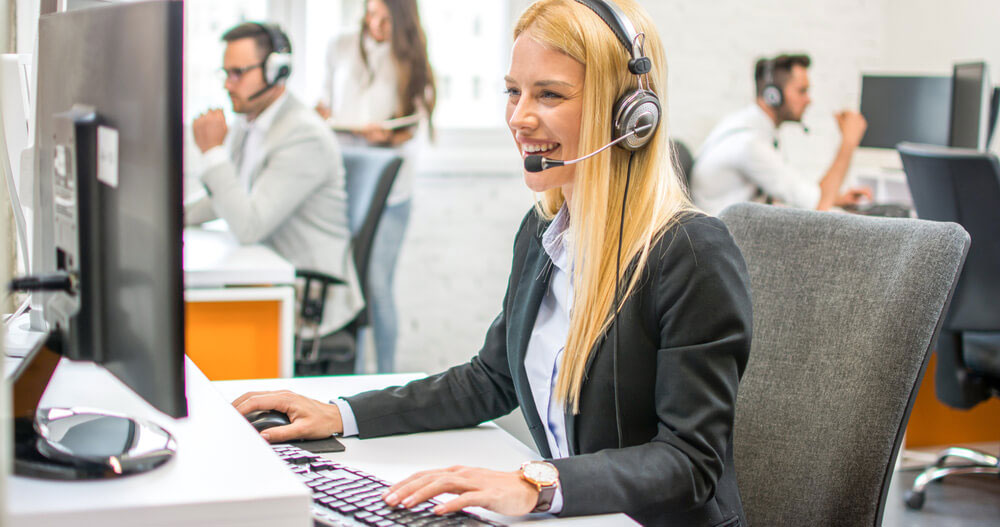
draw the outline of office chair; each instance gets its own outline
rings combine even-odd
[[[749,524],[772,527],[811,525],[879,526],[896,458],[921,377],[969,246],[969,236],[958,224],[870,217],[743,203],[727,207],[720,216],[730,229],[748,264],[752,292],[754,325],[749,362],[739,387],[735,413],[734,454],[739,486]]]
[[[964,410],[992,397],[1000,397],[1000,280],[996,279],[1000,271],[1000,163],[995,155],[977,151],[907,143],[897,144],[918,217],[925,220],[958,222],[969,232],[973,242],[949,312],[937,342],[937,370],[935,374],[936,396],[944,403]],[[927,483],[954,474],[980,473],[1000,475],[998,457],[977,450],[953,447],[940,452],[938,461],[917,477],[912,488],[906,495],[906,504],[913,509],[923,508]],[[948,457],[961,458],[972,465],[944,467]]]
[[[345,167],[349,225],[352,235],[352,252],[365,306],[346,326],[329,335],[315,338],[315,331],[305,333],[305,327],[318,328],[324,312],[327,292],[330,285],[344,283],[339,279],[313,270],[297,269],[295,275],[301,279],[303,293],[300,299],[295,351],[295,372],[296,376],[323,375],[354,372],[358,337],[361,328],[369,324],[368,301],[368,272],[373,243],[389,194],[403,160],[394,150],[378,148],[342,147],[342,153]]]
[[[681,179],[684,184],[685,189],[690,192],[691,173],[694,162],[693,156],[687,146],[681,141],[677,139],[671,138],[670,141],[671,150],[673,151]]]

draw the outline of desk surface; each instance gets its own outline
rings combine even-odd
[[[188,228],[184,230],[184,242],[183,263],[185,275],[185,287],[192,288],[272,284],[294,284],[295,272],[293,265],[269,248],[261,245],[241,246],[229,232],[212,229]]]
[[[389,481],[398,481],[417,471],[456,465],[474,466],[497,470],[514,470],[525,460],[539,458],[537,454],[491,422],[474,428],[360,440],[356,438],[341,438],[346,447],[346,452],[326,454],[327,458],[368,472]],[[217,381],[212,383],[229,401],[248,391],[286,389],[323,401],[372,389],[401,384],[422,376],[417,374],[397,374],[393,375],[379,375],[224,381]],[[623,514],[560,519],[550,515],[538,514],[520,518],[505,517],[479,509],[473,509],[476,513],[510,524],[523,524],[541,522],[577,526],[633,526],[637,524]]]
[[[176,421],[154,410],[105,370],[89,363],[77,363],[64,360],[57,370],[42,402],[46,406],[90,406],[146,418],[173,432],[178,446],[177,457],[151,472],[110,481],[58,482],[10,476],[7,486],[8,522],[3,525],[30,527],[99,525],[103,527],[132,526],[274,526],[309,527],[310,493],[277,458],[268,446],[190,361],[186,362],[189,417]]]

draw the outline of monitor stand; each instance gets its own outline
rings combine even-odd
[[[39,408],[38,404],[61,358],[62,339],[58,329],[43,339],[18,367],[13,377],[14,455],[14,473],[21,476],[46,479],[73,480],[114,478],[149,471],[169,461],[176,453],[176,443],[171,434],[156,424],[143,420],[92,409],[74,408]]]

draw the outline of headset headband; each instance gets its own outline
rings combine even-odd
[[[284,53],[291,54],[291,49],[290,42],[284,34],[282,30],[273,24],[255,22],[253,23],[263,30],[268,36],[271,43],[271,53]]]
[[[648,73],[651,69],[651,60],[644,55],[641,44],[638,46],[634,45],[640,36],[631,21],[620,8],[613,1],[595,0],[576,0],[596,13],[610,28],[632,58],[628,64],[629,71],[636,75]]]

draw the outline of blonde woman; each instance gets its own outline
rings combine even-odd
[[[488,331],[483,349],[468,363],[402,387],[360,394],[326,404],[286,392],[246,394],[233,403],[242,413],[273,408],[288,414],[292,424],[263,432],[270,441],[354,433],[366,437],[470,426],[504,415],[520,405],[539,451],[546,459],[509,472],[460,467],[418,473],[392,486],[383,499],[390,505],[411,507],[444,492],[458,497],[433,509],[440,514],[475,505],[511,516],[542,510],[566,516],[622,512],[645,524],[698,526],[745,525],[733,464],[732,433],[737,387],[748,358],[751,330],[751,307],[745,263],[723,223],[692,210],[671,165],[666,124],[654,128],[645,108],[636,115],[639,126],[625,137],[649,142],[634,151],[613,147],[577,163],[524,174],[527,186],[541,195],[537,206],[527,214],[516,237],[511,274],[503,309]],[[612,141],[612,116],[616,101],[640,87],[665,97],[665,61],[661,42],[647,14],[632,0],[618,0],[622,22],[610,23],[618,7],[608,1],[541,0],[528,8],[517,23],[507,86],[507,122],[522,156],[541,152],[554,165],[593,153]],[[630,57],[624,42],[633,40],[640,50]]]

